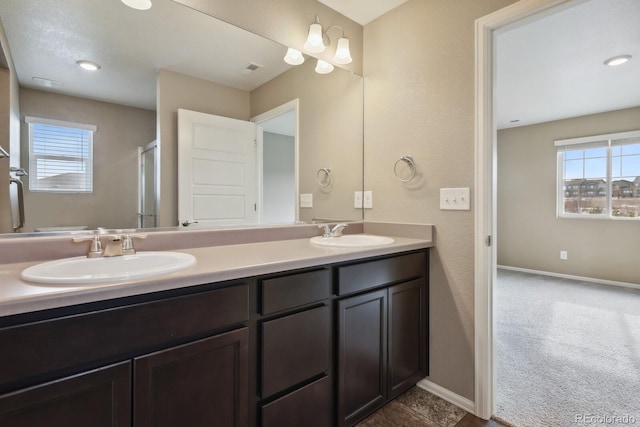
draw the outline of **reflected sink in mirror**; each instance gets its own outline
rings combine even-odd
[[[352,247],[350,248],[388,245],[394,243],[394,239],[389,237],[363,234],[353,234],[349,235],[344,235],[337,237],[327,237],[317,236],[310,239],[311,243],[321,246],[340,247]]]
[[[21,278],[27,281],[39,283],[65,285],[90,284],[133,280],[152,277],[178,271],[195,265],[197,259],[189,254],[178,252],[164,252],[148,251],[129,255],[100,258],[88,258],[84,256],[68,258],[46,262],[29,267],[22,272]]]

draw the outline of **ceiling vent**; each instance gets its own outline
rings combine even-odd
[[[65,85],[61,82],[43,78],[37,77],[33,77],[32,80],[35,85],[49,88],[58,89],[63,89]]]
[[[244,75],[248,75],[262,68],[263,68],[263,66],[258,64],[252,63],[251,63],[244,69],[243,69],[241,73]]]

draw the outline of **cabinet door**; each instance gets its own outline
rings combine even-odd
[[[338,373],[339,377],[338,406],[338,421],[340,426],[352,425],[366,415],[381,406],[386,401],[387,371],[386,351],[387,347],[387,289],[382,290],[338,301],[339,342]]]
[[[426,373],[426,355],[427,333],[426,324],[427,314],[425,281],[421,279],[390,287],[388,291],[389,319],[388,351],[389,379],[389,399],[393,398],[415,385]]]
[[[36,426],[59,427],[123,427],[131,425],[131,365],[129,361],[40,385],[0,396],[0,425],[10,427],[31,427]]]
[[[137,427],[149,426],[162,427],[188,426],[193,427],[203,426],[229,427],[246,426],[248,410],[248,351],[247,347],[248,335],[247,328],[237,330],[172,348],[138,358],[134,360],[134,421]]]

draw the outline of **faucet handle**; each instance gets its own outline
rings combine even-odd
[[[131,235],[130,233],[126,233],[120,238],[123,240],[122,247],[124,255],[132,255],[136,253],[135,249],[133,245],[132,238],[146,239],[147,234],[135,234]]]
[[[71,240],[76,243],[79,242],[92,240],[89,250],[87,254],[87,258],[99,258],[103,256],[104,252],[101,241],[98,234],[94,234],[96,235],[85,237],[76,237]]]
[[[322,224],[318,225],[318,228],[323,229],[323,237],[328,238],[326,237],[331,237],[331,231],[328,224]]]

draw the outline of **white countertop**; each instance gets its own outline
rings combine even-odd
[[[31,283],[19,279],[22,270],[39,262],[29,262],[0,265],[0,316],[5,316],[154,292],[191,286],[243,278],[327,264],[432,247],[434,242],[428,240],[394,237],[395,242],[389,245],[364,248],[344,248],[322,247],[311,244],[308,239],[287,240],[186,249],[177,251],[194,255],[197,260],[197,265],[181,271],[145,279],[68,287]]]

